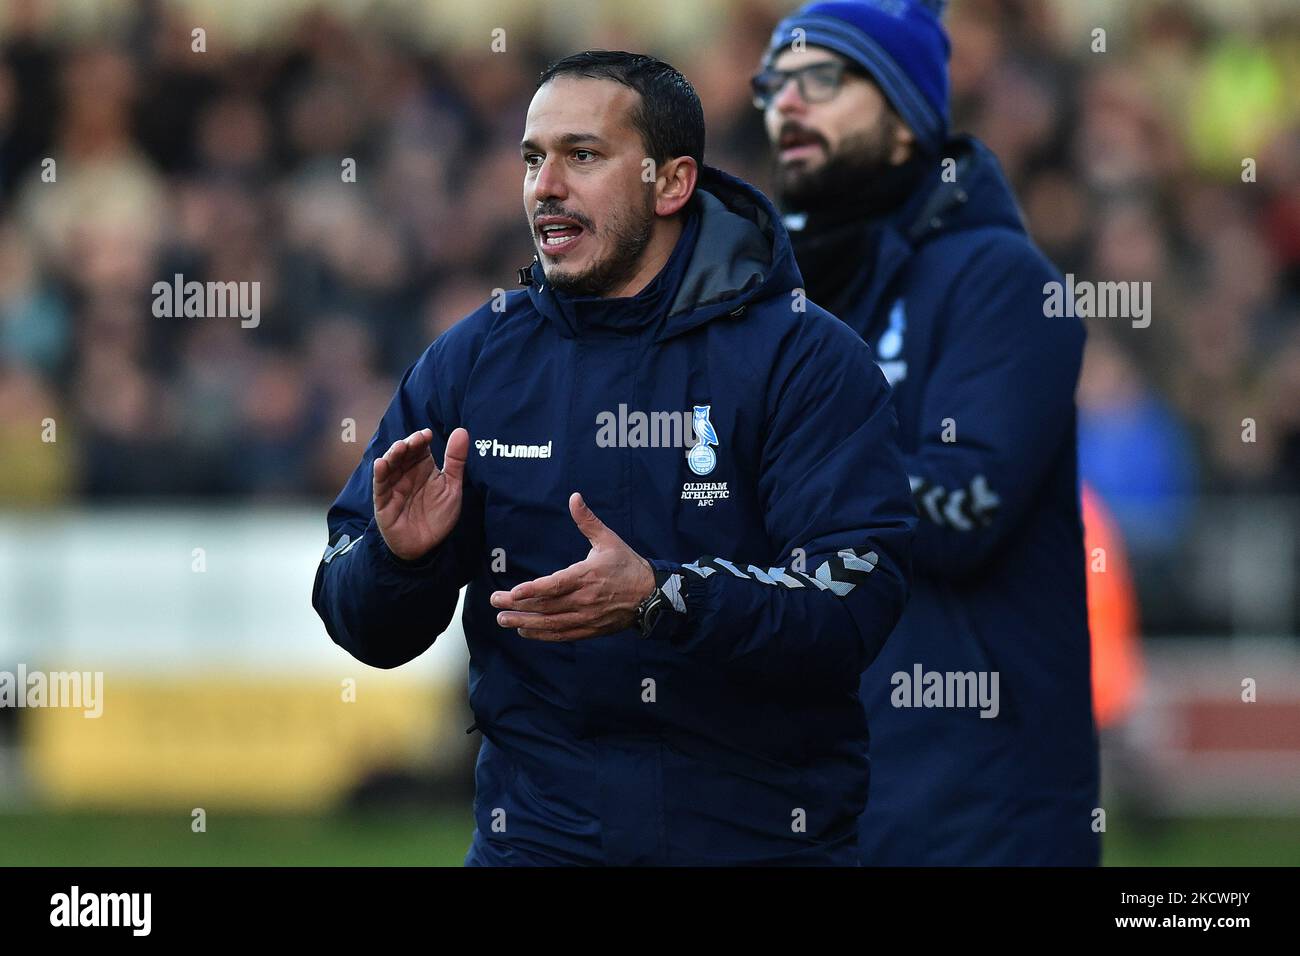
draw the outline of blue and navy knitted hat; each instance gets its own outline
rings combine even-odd
[[[939,19],[947,0],[834,0],[807,4],[775,27],[765,59],[767,64],[797,39],[808,45],[826,48],[849,58],[869,74],[927,151],[938,152],[946,139],[948,126],[948,61],[951,43]]]

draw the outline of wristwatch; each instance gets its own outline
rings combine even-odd
[[[655,570],[655,587],[636,609],[634,626],[639,632],[642,638],[648,637],[664,612],[671,607],[669,599],[661,588],[670,575],[665,571]]]

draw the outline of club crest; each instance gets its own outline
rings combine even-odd
[[[719,444],[718,436],[709,418],[711,405],[697,406],[693,406],[693,419],[692,424],[697,440],[687,454],[688,465],[695,474],[703,476],[712,472],[716,465],[717,455],[710,446]]]

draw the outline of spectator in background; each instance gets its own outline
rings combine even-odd
[[[859,828],[862,865],[1096,865],[1100,843],[1091,824],[1098,793],[1097,741],[1092,718],[1082,532],[1078,500],[1074,394],[1085,338],[1078,318],[1046,316],[1043,286],[1061,278],[1027,238],[996,157],[976,139],[948,136],[947,36],[938,17],[942,4],[872,1],[812,3],[779,24],[753,87],[777,158],[778,193],[808,294],[868,342],[892,386],[904,460],[920,516],[913,553],[914,591],[895,632],[860,684],[872,737],[872,788]],[[983,681],[980,713],[970,695],[943,697],[956,674]]]
[[[1107,335],[1099,334],[1090,339],[1079,390],[1079,455],[1081,476],[1108,502],[1136,560],[1158,566],[1172,556],[1188,527],[1195,468],[1186,431],[1169,408],[1140,377],[1133,361]]]

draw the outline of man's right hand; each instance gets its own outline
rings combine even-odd
[[[469,435],[465,428],[456,428],[448,438],[443,469],[438,468],[430,452],[433,431],[426,428],[394,443],[381,458],[375,458],[373,470],[373,509],[379,531],[391,552],[404,560],[418,560],[443,542],[455,526],[460,514],[463,478],[469,447]]]

